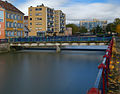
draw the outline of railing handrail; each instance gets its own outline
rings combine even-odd
[[[101,69],[99,69],[99,71],[94,85],[95,88],[98,88],[99,86],[100,81],[102,76],[103,68]],[[104,65],[107,59],[105,56],[102,62]],[[108,55],[108,52],[106,52],[106,55]]]
[[[47,37],[49,38],[43,37],[30,37],[26,38],[27,37],[23,38],[10,38],[10,42],[56,42],[60,41],[58,42],[62,41],[66,41],[64,42],[71,41],[76,42],[79,41],[77,42],[86,41],[108,41],[112,38],[110,37]]]
[[[109,67],[110,62],[112,54],[113,41],[113,37],[112,40],[111,40],[109,45],[108,46],[108,50],[107,48],[106,53],[103,57],[103,61],[102,62],[98,67],[99,70],[96,81],[95,82],[94,87],[89,90],[88,90],[87,94],[93,94],[94,91],[94,94],[105,94],[108,87],[108,81]]]

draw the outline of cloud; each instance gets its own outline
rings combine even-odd
[[[75,2],[73,3],[69,0],[29,0],[24,3],[19,5],[18,8],[22,11],[27,15],[28,13],[28,7],[33,6],[41,5],[42,3],[46,4],[44,5],[52,8],[64,10],[62,11],[66,13],[67,20],[68,19],[91,19],[95,18],[100,19],[109,20],[109,21],[120,16],[120,6],[116,4],[112,3],[114,4],[110,3],[75,3]]]
[[[34,6],[41,5],[43,2],[44,5],[52,8],[56,8],[60,9],[58,8],[64,5],[64,4],[68,2],[68,0],[28,0],[22,4],[18,5],[17,7],[27,15],[28,15],[28,7],[32,6],[36,7]]]

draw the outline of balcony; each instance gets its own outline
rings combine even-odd
[[[62,30],[58,33],[64,33],[64,31]]]

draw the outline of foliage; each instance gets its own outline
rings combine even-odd
[[[95,35],[96,34],[102,34],[103,32],[102,26],[101,28],[98,24],[98,26],[93,28],[90,32],[91,32]]]
[[[106,31],[109,32],[110,32],[111,35],[113,31],[115,33],[116,32],[117,34],[118,30],[117,32],[118,28],[119,24],[120,26],[120,19],[118,18],[116,18],[113,23],[109,23],[106,27]]]
[[[88,32],[86,28],[83,26],[81,26],[79,30],[80,33],[87,33]]]

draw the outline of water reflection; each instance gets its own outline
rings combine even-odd
[[[0,55],[0,94],[85,94],[88,89],[92,87],[96,78],[98,70],[97,67],[99,63],[101,63],[104,52],[95,51],[93,52],[61,52],[60,54],[53,52],[47,52],[29,51],[20,51],[22,52],[4,54]]]

